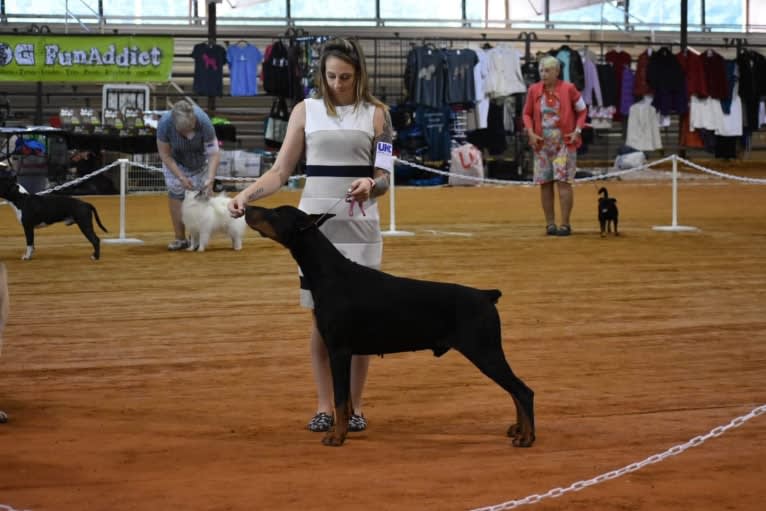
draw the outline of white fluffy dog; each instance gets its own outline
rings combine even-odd
[[[242,246],[242,241],[246,227],[245,217],[232,218],[227,209],[229,197],[224,193],[209,197],[202,192],[186,190],[182,207],[182,219],[190,240],[189,250],[203,252],[209,243],[211,235],[217,232],[224,232],[231,238],[233,250],[240,250]]]

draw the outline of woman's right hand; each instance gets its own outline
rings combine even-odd
[[[245,214],[245,206],[248,201],[246,196],[240,193],[230,200],[227,206],[231,217],[235,218],[239,218]]]
[[[183,173],[179,179],[179,180],[184,188],[184,189],[189,190],[194,190],[194,183],[184,174]]]
[[[529,144],[532,148],[537,150],[538,149],[542,147],[543,142],[543,138],[534,133],[530,131],[527,135],[528,135]]]

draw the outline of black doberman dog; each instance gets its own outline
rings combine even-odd
[[[453,348],[463,354],[483,373],[509,392],[515,404],[517,420],[506,431],[515,447],[530,447],[535,439],[533,401],[534,393],[512,371],[503,353],[500,320],[495,305],[502,293],[498,290],[481,290],[455,284],[401,278],[354,263],[341,254],[317,227],[334,215],[309,215],[292,206],[282,206],[272,209],[248,205],[245,214],[247,224],[263,236],[273,239],[288,248],[301,269],[313,296],[317,326],[326,344],[330,360],[335,402],[335,427],[321,440],[325,445],[338,446],[343,444],[348,430],[348,420],[352,410],[350,394],[350,377],[351,357],[355,354],[381,354],[431,349],[437,358]]]
[[[0,197],[9,201],[20,211],[22,224],[25,234],[27,245],[23,260],[31,259],[34,249],[34,228],[40,227],[63,221],[68,225],[76,223],[85,236],[93,246],[92,259],[98,260],[100,256],[100,240],[94,230],[92,221],[94,216],[99,226],[104,232],[108,232],[102,224],[94,206],[86,202],[69,196],[28,194],[21,191],[14,176],[0,177]]]
[[[618,228],[618,222],[619,212],[616,204],[617,200],[609,197],[607,189],[605,187],[601,187],[598,192],[599,194],[603,196],[598,199],[598,218],[600,226],[600,233],[602,237],[605,237],[607,232],[611,232],[613,226],[615,236],[619,235]]]

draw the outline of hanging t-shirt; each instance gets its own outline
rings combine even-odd
[[[419,106],[416,110],[415,118],[417,123],[422,128],[429,146],[428,159],[436,161],[448,161],[450,157],[450,136],[449,123],[452,112],[449,107],[444,107],[437,109],[423,106]]]
[[[405,73],[405,79],[410,97],[416,104],[439,108],[445,104],[445,84],[447,67],[445,54],[440,50],[430,47],[417,47],[412,49],[408,55]]]
[[[230,69],[231,91],[231,96],[255,96],[258,92],[257,69],[263,58],[261,53],[258,48],[248,43],[242,45],[238,44],[229,46],[227,53],[227,61]]]
[[[622,86],[624,69],[630,69],[631,57],[627,52],[620,50],[611,50],[606,53],[605,58],[606,62],[612,66],[613,74],[616,84],[616,101],[615,106],[621,106],[621,102],[623,89]],[[620,120],[622,117],[618,109],[614,117],[615,120]]]
[[[475,52],[469,49],[446,50],[448,78],[446,84],[446,95],[445,99],[448,104],[460,104],[473,103],[476,97],[474,75],[474,67],[478,62],[478,58]]]
[[[193,88],[195,94],[206,96],[222,96],[223,92],[223,67],[227,60],[225,48],[219,45],[210,45],[206,43],[200,43],[194,46],[192,53],[195,63],[194,71]]]
[[[489,98],[485,90],[485,86],[488,75],[488,59],[483,49],[474,49],[477,58],[477,62],[474,67],[475,107],[476,129],[483,129],[487,127],[487,119],[489,107]]]
[[[521,66],[521,56],[519,52],[509,44],[504,43],[487,51],[487,55],[489,60],[489,75],[485,89],[489,96],[494,98],[497,97],[526,92],[527,88],[522,75]]]

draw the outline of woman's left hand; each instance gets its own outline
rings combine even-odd
[[[569,144],[572,144],[576,142],[580,134],[576,131],[571,132],[573,133],[567,134],[565,136],[565,142]]]
[[[212,196],[214,188],[214,179],[207,179],[204,184],[202,189],[207,196]]]
[[[352,182],[348,192],[348,196],[351,200],[362,203],[368,200],[371,196],[374,181],[370,178],[359,178]]]

